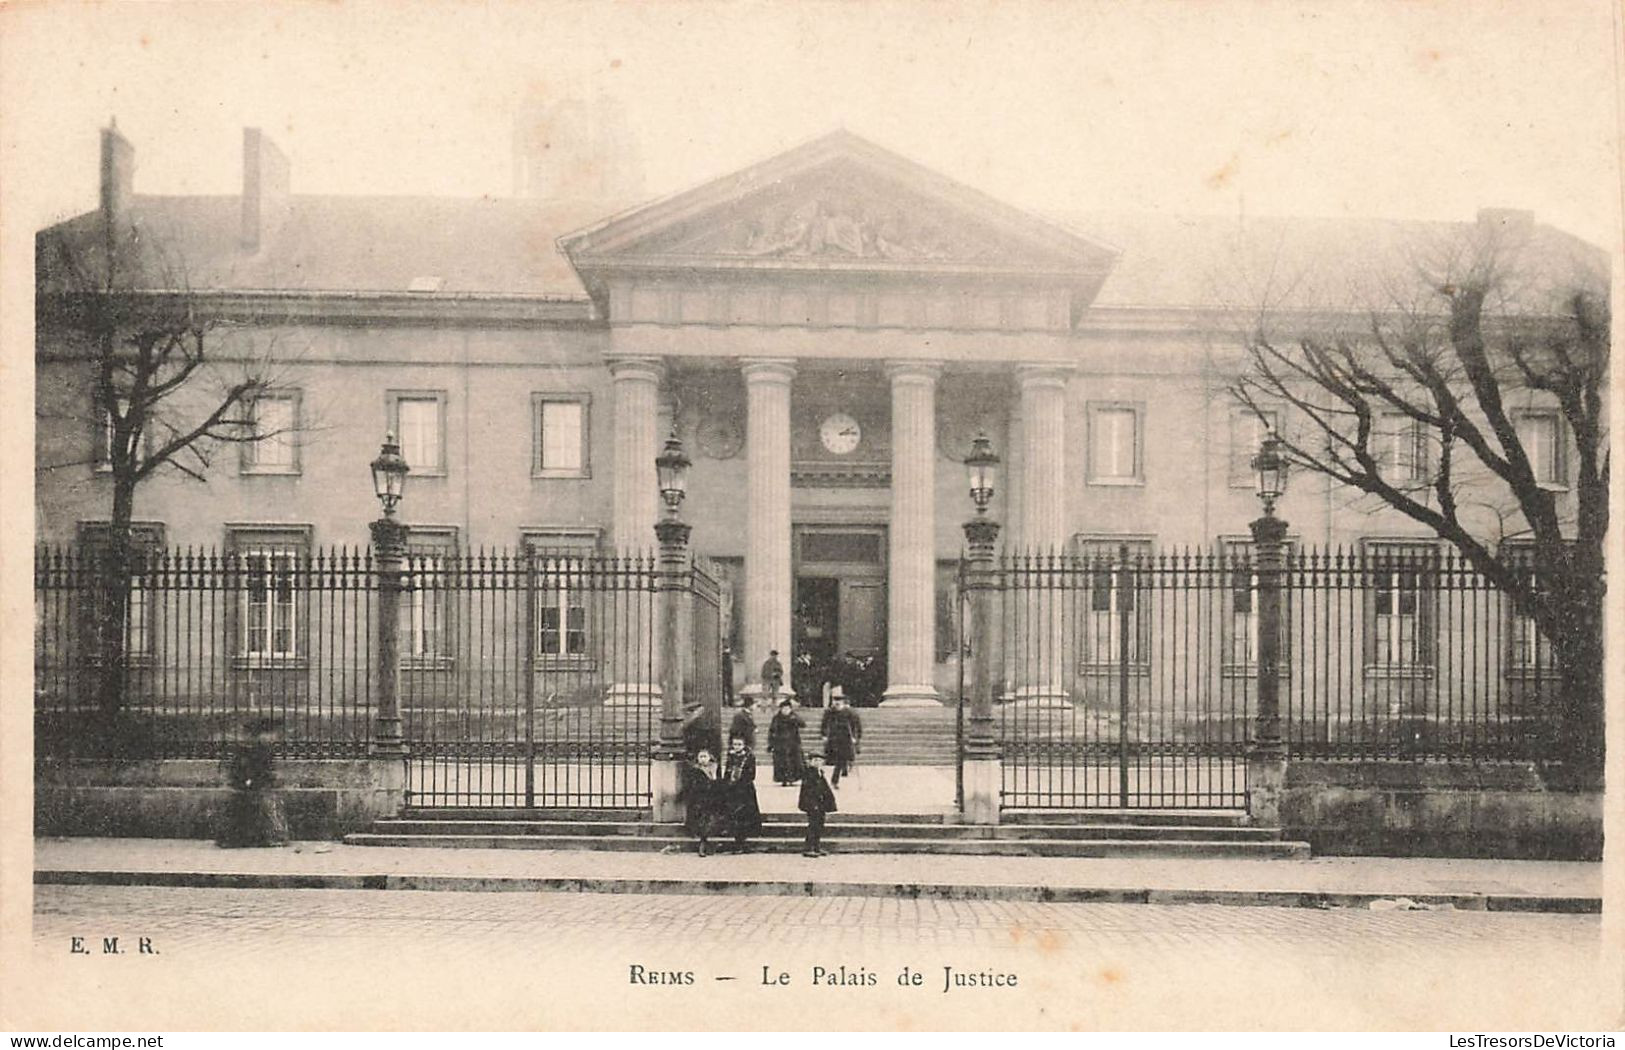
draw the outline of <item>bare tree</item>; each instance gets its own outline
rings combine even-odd
[[[280,383],[273,342],[256,351],[189,289],[184,273],[136,225],[97,220],[90,235],[77,238],[59,228],[41,236],[37,252],[43,286],[37,301],[37,330],[42,343],[56,341],[91,374],[92,400],[74,415],[90,412],[90,427],[98,436],[93,458],[108,471],[111,489],[108,525],[91,552],[98,580],[87,625],[89,657],[97,670],[95,699],[108,724],[123,705],[127,665],[125,632],[133,577],[147,553],[138,549],[132,530],[137,490],[148,480],[166,470],[203,483],[220,448],[283,439],[287,431],[256,425],[255,402]],[[42,469],[57,469],[68,464],[44,463]]]
[[[1286,339],[1267,332],[1268,315],[1245,340],[1247,367],[1231,385],[1231,394],[1267,424],[1280,407],[1290,419],[1278,434],[1292,462],[1369,496],[1434,531],[1507,595],[1549,642],[1559,678],[1558,753],[1585,777],[1600,776],[1603,745],[1603,543],[1608,524],[1609,455],[1605,407],[1609,360],[1609,311],[1606,276],[1571,254],[1562,263],[1530,251],[1529,240],[1477,229],[1471,236],[1408,253],[1403,270],[1381,285],[1385,301],[1352,333],[1310,324]],[[1519,424],[1518,405],[1544,404],[1564,425],[1534,448]],[[1575,455],[1565,485],[1554,484],[1547,464],[1561,454],[1566,429]],[[1389,424],[1398,420],[1408,435],[1396,438]]]

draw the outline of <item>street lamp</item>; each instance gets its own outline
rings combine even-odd
[[[968,553],[964,583],[972,625],[969,653],[961,651],[961,659],[974,658],[971,677],[972,699],[959,778],[959,794],[965,818],[973,824],[997,823],[1001,780],[999,750],[994,731],[992,708],[992,656],[996,643],[993,633],[995,547],[1000,525],[986,513],[994,493],[999,461],[986,434],[978,434],[965,461],[970,496],[977,513],[963,523]]]
[[[393,756],[405,754],[399,705],[399,645],[398,630],[408,527],[394,517],[396,507],[401,500],[409,468],[392,433],[387,433],[378,457],[370,464],[375,493],[383,507],[383,517],[370,522],[374,567],[377,578],[378,608],[376,716],[371,751],[374,755]]]
[[[1284,494],[1289,470],[1288,460],[1281,453],[1281,443],[1274,431],[1269,430],[1261,443],[1260,451],[1251,459],[1251,466],[1255,474],[1256,492],[1263,506],[1266,517],[1273,517],[1276,501]]]
[[[386,436],[378,457],[371,462],[371,470],[375,493],[383,506],[385,517],[392,518],[396,507],[403,495],[405,480],[410,469],[402,454],[394,435],[391,431]]]
[[[1249,523],[1255,557],[1257,597],[1257,675],[1255,731],[1249,759],[1249,778],[1258,790],[1250,789],[1249,808],[1255,820],[1264,826],[1279,825],[1278,794],[1268,785],[1280,786],[1286,751],[1283,739],[1279,697],[1280,674],[1279,660],[1282,631],[1282,594],[1288,523],[1274,515],[1276,501],[1285,493],[1289,463],[1281,453],[1281,442],[1272,428],[1266,433],[1258,453],[1251,459],[1258,497],[1263,506],[1263,515]]]
[[[990,441],[985,434],[978,434],[974,440],[971,453],[964,461],[967,472],[970,493],[979,517],[985,514],[995,491],[995,483],[1000,459],[993,451]]]
[[[684,450],[681,440],[674,429],[667,439],[663,450],[656,459],[657,476],[660,493],[666,505],[668,517],[675,518],[686,495],[687,472],[692,463]]]
[[[682,734],[694,647],[692,610],[689,601],[694,579],[688,545],[692,527],[678,516],[686,494],[687,472],[692,464],[674,427],[655,463],[659,493],[665,505],[665,514],[653,525],[659,544],[657,583],[659,651],[656,657],[661,684],[661,713],[659,738],[652,753],[655,819],[662,821],[682,819],[680,767],[685,753]],[[731,667],[723,665],[723,673],[731,673]],[[693,698],[704,704],[704,695]]]

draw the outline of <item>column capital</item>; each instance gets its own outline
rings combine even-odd
[[[1075,370],[1075,366],[1068,362],[1030,362],[1017,364],[1014,371],[1017,379],[1023,389],[1049,386],[1063,388],[1068,378]]]
[[[749,357],[739,359],[741,372],[747,382],[790,383],[796,373],[796,361],[792,358]]]
[[[640,379],[658,383],[664,378],[666,367],[662,358],[647,356],[611,356],[606,359],[612,378],[616,380],[629,379],[633,380]]]
[[[940,377],[943,367],[943,361],[930,359],[887,359],[885,363],[886,374],[892,382],[922,382],[933,383]]]

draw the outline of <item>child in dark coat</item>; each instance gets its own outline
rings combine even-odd
[[[760,831],[762,819],[755,787],[756,760],[754,754],[746,748],[744,739],[738,736],[730,738],[730,749],[725,758],[722,781],[730,828],[738,851],[745,852],[747,837]]]
[[[715,760],[708,750],[701,749],[695,759],[685,767],[682,798],[686,805],[685,828],[699,840],[698,851],[701,857],[709,855],[709,838],[727,836],[732,829],[725,783],[720,779]]]
[[[807,814],[808,822],[803,857],[821,857],[827,854],[820,846],[825,814],[837,810],[837,803],[833,792],[823,774],[823,756],[817,752],[808,753],[802,775],[798,806],[801,811]]]

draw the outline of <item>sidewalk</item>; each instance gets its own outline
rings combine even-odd
[[[226,850],[195,840],[78,838],[35,840],[36,884],[209,887],[844,896],[1169,904],[1210,904],[1326,908],[1454,907],[1462,910],[1600,912],[1602,865],[1579,862],[1361,858],[1322,858],[1304,861],[1236,859],[1097,859],[868,854],[808,859],[793,855],[642,853],[368,847],[306,841],[277,849]]]

